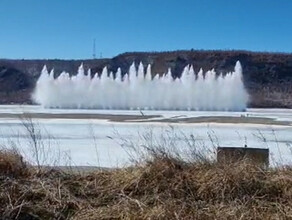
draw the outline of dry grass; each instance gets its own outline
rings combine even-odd
[[[1,219],[292,219],[292,169],[288,167],[264,170],[242,162],[231,165],[220,165],[212,162],[188,163],[165,154],[152,155],[151,159],[135,166],[123,169],[101,170],[83,174],[64,172],[56,170],[48,170],[39,172],[23,163],[21,157],[15,152],[0,152],[1,165],[0,210]]]
[[[6,149],[2,149],[1,151],[0,149],[0,175],[3,176],[15,177],[24,176],[29,174],[29,170],[27,165],[23,160],[22,156],[15,150],[14,149],[10,150]]]

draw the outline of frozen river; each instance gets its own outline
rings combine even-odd
[[[217,146],[243,146],[269,148],[271,153],[271,164],[287,164],[292,162],[292,154],[290,144],[292,147],[292,110],[282,109],[249,109],[245,112],[198,112],[176,111],[131,111],[109,110],[78,110],[44,109],[38,106],[19,105],[1,105],[0,110],[0,142],[3,147],[17,147],[28,161],[36,163],[35,151],[28,133],[22,123],[27,119],[20,119],[30,117],[35,125],[36,133],[41,135],[39,146],[41,146],[39,162],[45,165],[67,165],[113,167],[129,165],[129,151],[126,145],[130,143],[140,147],[151,142],[160,143],[171,140],[175,142],[177,148],[184,148],[187,140],[192,140],[199,149],[213,149]],[[150,134],[154,135],[150,141]]]

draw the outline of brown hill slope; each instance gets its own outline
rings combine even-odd
[[[93,72],[101,72],[102,68],[107,65],[110,71],[115,71],[120,66],[124,75],[127,72],[130,65],[134,60],[137,64],[141,61],[145,64],[152,64],[152,72],[162,74],[170,67],[175,78],[180,75],[185,65],[192,64],[197,72],[201,67],[205,70],[214,69],[219,72],[231,71],[234,67],[236,61],[239,60],[243,66],[244,76],[244,83],[251,96],[249,106],[254,107],[292,107],[292,54],[278,53],[248,52],[250,51],[192,51],[154,52],[134,52],[121,54],[111,59],[77,60],[0,60],[0,67],[8,69],[11,68],[20,72],[29,83],[25,84],[24,88],[14,85],[9,89],[0,92],[0,103],[7,103],[11,102],[26,103],[30,102],[30,94],[44,64],[50,69],[54,67],[56,76],[64,70],[75,74],[80,63],[84,63],[85,68],[92,68]],[[8,97],[11,94],[15,94],[13,99]]]

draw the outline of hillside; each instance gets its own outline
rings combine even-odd
[[[0,103],[31,103],[30,96],[43,65],[47,65],[49,69],[54,68],[56,76],[63,70],[75,74],[80,63],[84,63],[85,68],[91,68],[93,73],[98,72],[100,73],[103,67],[107,65],[110,71],[116,71],[117,67],[121,67],[123,75],[127,72],[130,65],[134,60],[137,64],[141,61],[145,64],[152,64],[152,72],[162,74],[170,67],[175,78],[180,75],[185,65],[192,63],[196,72],[202,67],[205,71],[213,68],[218,72],[222,72],[231,71],[234,67],[236,61],[239,60],[243,67],[244,84],[251,96],[249,106],[252,107],[292,107],[292,54],[278,53],[251,52],[247,51],[199,51],[191,50],[189,51],[155,52],[134,52],[121,54],[111,59],[71,60],[16,60],[0,59]]]

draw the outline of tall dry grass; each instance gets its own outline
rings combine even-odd
[[[70,172],[54,169],[39,171],[22,162],[21,156],[14,152],[0,152],[0,202],[0,213],[1,219],[288,219],[292,218],[292,168],[288,167],[264,169],[242,162],[226,165],[210,161],[189,163],[168,153],[157,153],[153,151],[152,155],[141,164],[126,168],[120,169],[98,170],[94,172],[86,172],[82,173]]]

